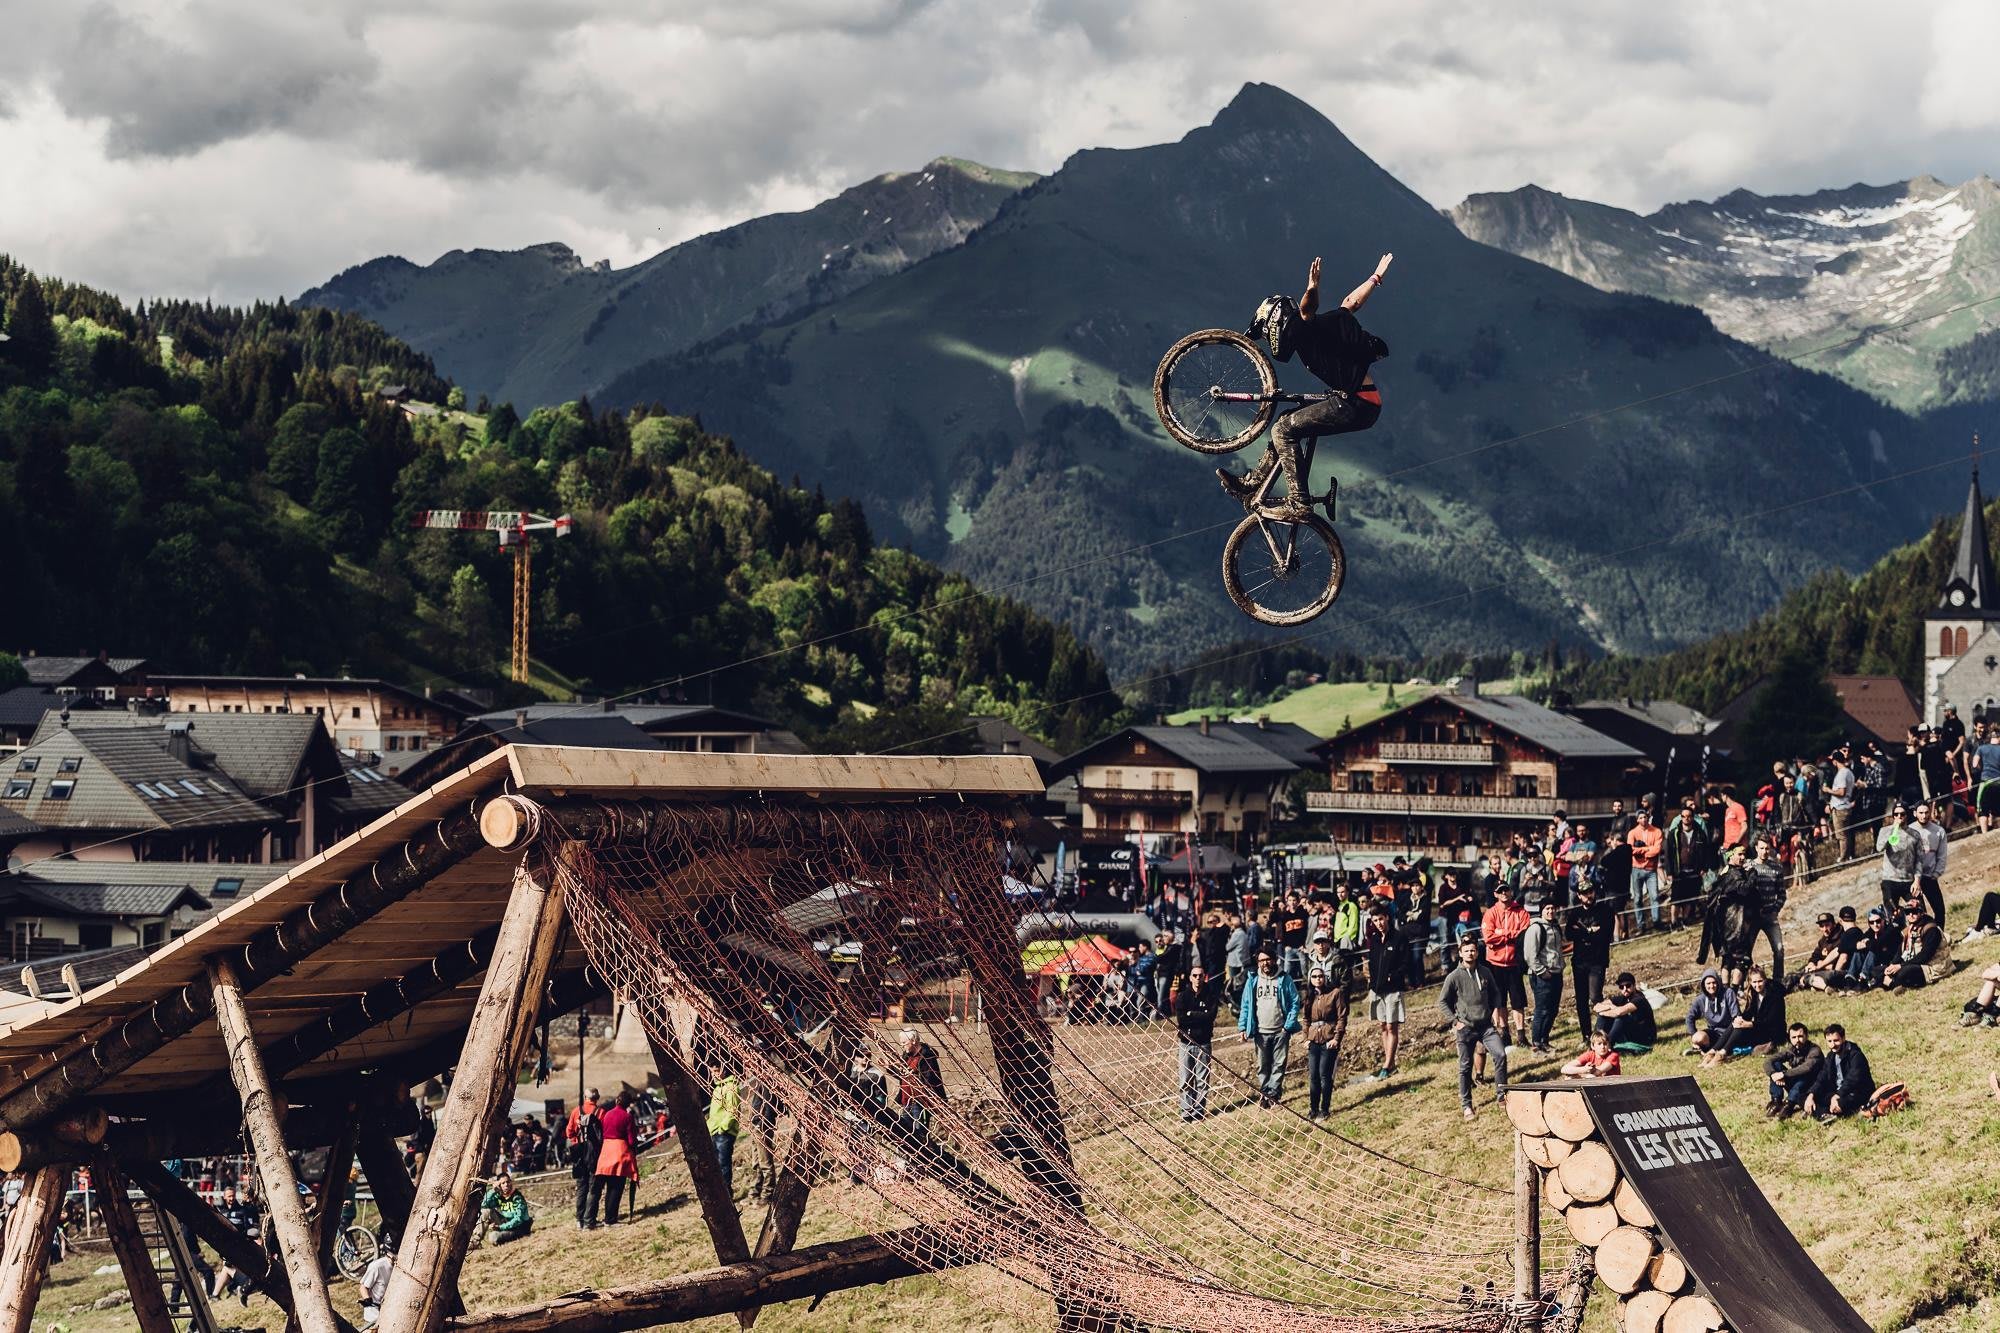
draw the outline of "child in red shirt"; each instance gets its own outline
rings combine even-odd
[[[1587,1078],[1617,1076],[1621,1073],[1619,1053],[1612,1049],[1608,1033],[1599,1031],[1593,1033],[1589,1048],[1562,1069],[1562,1075],[1571,1078]]]

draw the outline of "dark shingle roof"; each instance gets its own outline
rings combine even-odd
[[[0,806],[0,842],[14,841],[31,835],[39,831],[40,826],[24,816],[5,806]]]
[[[276,822],[278,815],[248,799],[220,772],[192,768],[166,752],[163,736],[136,725],[77,730],[58,728],[47,731],[9,762],[0,776],[33,780],[27,796],[5,801],[5,807],[47,829],[84,829],[135,832],[161,831],[170,828],[212,828]],[[74,783],[66,799],[51,799],[51,789],[57,780]],[[30,755],[41,759],[34,773],[20,773],[20,761]],[[76,772],[59,772],[64,759],[76,760]]]
[[[1441,695],[1435,697],[1558,754],[1570,757],[1597,757],[1627,759],[1644,758],[1638,750],[1523,696]]]
[[[96,884],[55,884],[30,875],[0,877],[0,911],[9,901],[25,903],[58,914],[76,916],[164,916],[185,902],[197,910],[207,910],[210,902],[185,883]],[[163,863],[170,874],[173,863]]]
[[[516,726],[510,712],[503,723],[489,723],[500,742],[536,745],[566,745],[583,747],[657,750],[666,748],[662,742],[645,732],[622,714],[573,713],[568,716],[550,716],[538,721],[531,717],[525,726]]]
[[[51,687],[31,684],[0,690],[0,727],[27,729],[39,725],[45,714],[61,708],[62,702]]]
[[[744,713],[708,705],[587,704],[571,702],[535,704],[519,709],[492,710],[481,714],[476,719],[497,730],[512,728],[518,713],[525,713],[530,724],[594,717],[621,717],[645,731],[712,730],[721,727],[743,730],[764,730],[774,727],[769,721]]]
[[[1257,722],[1230,721],[1211,725],[1212,732],[1219,726],[1227,727],[1232,733],[1259,745],[1301,767],[1320,768],[1322,761],[1313,749],[1323,741],[1321,737],[1296,723],[1284,722],[1267,722],[1260,726]]]
[[[395,780],[382,774],[378,769],[350,756],[342,755],[341,759],[348,783],[348,793],[333,797],[330,803],[333,810],[342,816],[370,819],[394,809],[415,796],[412,791]]]
[[[55,686],[63,684],[90,666],[99,664],[100,659],[94,656],[34,656],[20,658],[21,664],[31,684],[39,686]],[[108,658],[101,663],[113,674],[124,675],[145,665],[146,658]]]
[[[1203,772],[1215,774],[1278,774],[1295,771],[1299,766],[1262,745],[1243,738],[1225,727],[1213,727],[1205,736],[1198,726],[1151,725],[1130,728],[1062,759],[1051,771],[1052,779],[1080,769],[1097,751],[1133,737],[1145,740]]]
[[[86,991],[112,979],[142,959],[157,946],[133,944],[53,956],[33,964],[38,984],[45,997],[67,993],[61,975],[64,968],[73,969],[80,989]],[[0,989],[25,996],[27,988],[20,969],[0,966]]]

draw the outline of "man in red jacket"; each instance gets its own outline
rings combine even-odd
[[[1513,888],[1503,881],[1496,888],[1495,901],[1483,914],[1481,931],[1486,961],[1498,985],[1493,1024],[1508,1046],[1519,1044],[1514,1033],[1525,1039],[1527,1004],[1524,969],[1521,963],[1519,941],[1532,922],[1528,910],[1516,902]]]

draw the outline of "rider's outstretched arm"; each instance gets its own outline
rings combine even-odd
[[[1321,270],[1321,259],[1316,256],[1309,266],[1308,281],[1306,287],[1297,304],[1300,316],[1305,319],[1310,319],[1317,311],[1318,307]]]
[[[1387,270],[1393,259],[1393,254],[1384,254],[1380,258],[1374,272],[1343,299],[1342,308],[1351,311],[1358,310],[1368,299],[1375,287],[1380,285]]]

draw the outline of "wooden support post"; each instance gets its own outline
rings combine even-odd
[[[293,1305],[284,1269],[271,1267],[260,1243],[237,1230],[184,1183],[156,1161],[136,1160],[122,1162],[123,1169],[164,1215],[185,1224],[226,1263],[250,1280],[251,1284],[289,1314]]]
[[[476,1213],[472,1206],[474,1182],[515,1089],[517,1071],[532,1035],[549,967],[557,951],[563,920],[559,883],[552,873],[518,868],[493,954],[465,1039],[455,1077],[416,1191],[409,1230],[400,1245],[379,1321],[388,1333],[435,1333],[447,1312]]]
[[[69,1171],[67,1166],[58,1165],[41,1168],[29,1178],[6,1228],[4,1250],[0,1250],[0,1333],[29,1333],[47,1267],[52,1240],[59,1222]]]
[[[414,1195],[414,1185],[407,1172],[393,1135],[379,1116],[371,1115],[364,1118],[356,1148],[363,1172],[385,1224],[392,1230],[399,1244],[407,1232]]]
[[[750,1253],[732,1193],[724,1181],[706,1122],[706,1101],[690,1072],[684,1067],[680,1056],[647,1034],[663,1085],[663,1095],[719,1262],[732,1265],[750,1259]]]
[[[253,1146],[269,1216],[278,1241],[293,1300],[292,1315],[304,1333],[333,1333],[337,1326],[310,1225],[307,1220],[276,1106],[232,963],[216,957],[207,964],[217,1021],[226,1046],[231,1072],[242,1099],[244,1122]]]
[[[108,1152],[100,1152],[92,1159],[92,1178],[110,1242],[132,1299],[133,1316],[141,1333],[176,1333],[159,1276],[128,1199],[126,1178]],[[162,1214],[161,1225],[172,1225]]]
[[[1520,1328],[1531,1333],[1543,1326],[1540,1282],[1540,1210],[1541,1202],[1539,1171],[1529,1156],[1519,1133],[1515,1137],[1515,1187],[1516,1217],[1514,1302]]]
[[[349,1177],[355,1161],[359,1128],[358,1107],[350,1103],[347,1107],[348,1119],[328,1147],[315,1230],[315,1251],[320,1273],[332,1270],[335,1241],[341,1229],[341,1215],[349,1186]]]

